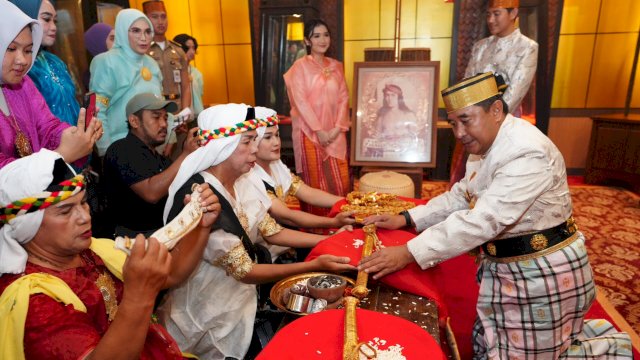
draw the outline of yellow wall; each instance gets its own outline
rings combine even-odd
[[[254,104],[254,91],[249,10],[248,1],[228,0],[164,0],[169,20],[169,27],[167,33],[167,38],[172,39],[176,34],[187,33],[197,39],[199,45],[194,64],[202,72],[204,79],[204,87],[203,104],[207,105],[219,103],[238,102]],[[144,0],[130,0],[130,6],[141,10]]]
[[[620,108],[624,107],[640,23],[640,1],[634,0],[565,0],[561,28],[551,108]],[[640,76],[636,76],[634,87],[634,94],[631,107],[640,107]]]
[[[634,51],[640,24],[640,0],[565,0],[560,35],[551,108],[619,108],[624,106]],[[197,37],[200,46],[194,63],[202,72],[205,80],[204,99],[205,104],[232,102],[254,103],[249,8],[249,1],[225,0],[165,0],[169,18],[168,38],[183,32]],[[440,90],[448,86],[452,37],[453,4],[438,0],[402,0],[400,41],[401,47],[430,47],[432,60],[440,62]],[[364,49],[368,47],[393,47],[395,0],[344,0],[344,61],[347,83],[353,95],[353,63],[364,60]],[[631,107],[640,107],[640,71],[638,71]],[[131,6],[140,9],[143,0],[130,0]]]
[[[452,38],[453,3],[446,3],[441,0],[402,0],[401,14],[400,48],[415,47],[429,47],[431,51],[431,61],[440,61],[440,90],[448,86],[449,68]],[[395,0],[344,0],[344,56],[345,74],[348,87],[353,98],[354,89],[353,80],[353,63],[364,61],[364,49],[370,47],[393,47],[395,20]],[[444,106],[440,98],[440,107]]]

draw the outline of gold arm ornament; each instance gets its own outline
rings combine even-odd
[[[376,233],[376,227],[374,224],[370,224],[363,227],[365,234],[364,244],[362,252],[362,258],[364,258],[371,255],[374,249],[379,244],[379,240]],[[356,283],[354,287],[351,292],[353,296],[357,297],[358,299],[362,299],[367,296],[369,291],[367,287],[368,279],[368,273],[363,271],[359,271],[357,276]]]
[[[345,309],[345,323],[343,353],[343,360],[360,360],[360,352],[368,359],[375,359],[377,355],[376,350],[369,343],[359,342],[358,337],[357,329],[356,308],[359,302],[357,298],[350,296],[344,298],[343,302]]]

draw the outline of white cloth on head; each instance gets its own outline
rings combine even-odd
[[[33,64],[33,60],[35,60],[35,56],[38,52],[40,47],[43,35],[42,27],[38,21],[29,17],[13,4],[5,0],[0,0],[0,14],[2,14],[2,21],[0,21],[0,59],[4,59],[5,54],[8,47],[25,27],[31,24],[33,46],[32,47],[34,56],[28,70],[30,70]],[[0,78],[0,84],[3,82]]]
[[[62,157],[56,152],[43,149],[38,152],[26,157],[15,160],[0,169],[0,206],[5,206],[15,201],[34,196],[43,192],[51,183],[53,179],[53,168],[56,160]],[[27,253],[22,246],[32,240],[40,227],[45,210],[39,210],[34,212],[18,216],[14,218],[0,228],[0,275],[6,273],[17,274],[24,271],[27,261]]]
[[[277,115],[276,111],[272,109],[264,107],[255,107],[255,113],[256,119],[260,119],[265,120],[270,117]],[[266,131],[267,127],[260,127],[256,130],[257,132],[257,142],[261,141]]]
[[[233,152],[240,142],[241,136],[230,136],[211,140],[204,146],[200,147],[187,156],[182,163],[179,170],[170,187],[163,215],[165,225],[172,206],[175,194],[190,177],[212,166],[219,164],[228,158]],[[245,121],[247,110],[250,106],[243,104],[225,104],[214,106],[206,109],[201,112],[198,117],[198,127],[203,130],[211,130],[226,127],[233,126],[238,123]]]

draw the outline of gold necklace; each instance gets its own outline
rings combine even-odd
[[[7,116],[10,124],[14,130],[16,134],[15,141],[15,148],[16,152],[19,157],[24,157],[32,154],[33,152],[31,144],[28,138],[20,128],[14,115],[10,112]]]
[[[115,318],[118,308],[116,293],[115,284],[111,276],[107,275],[106,271],[99,274],[95,282],[96,285],[103,298],[104,303],[109,322],[112,322]],[[65,268],[62,264],[51,261],[32,252],[28,252],[28,255],[42,262],[52,265],[56,271],[65,271],[71,268]],[[89,259],[82,255],[81,258],[84,263],[93,262]],[[97,273],[99,271],[95,269]],[[95,267],[95,262],[93,266]]]
[[[105,271],[101,273],[98,271],[97,266],[93,260],[88,257],[85,253],[81,253],[81,256],[85,264],[91,264],[98,275],[98,277],[94,282],[102,296],[105,306],[105,310],[108,317],[108,321],[112,322],[115,318],[118,308],[115,283],[112,277]]]

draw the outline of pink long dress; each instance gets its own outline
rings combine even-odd
[[[339,196],[345,196],[350,188],[347,158],[347,144],[346,133],[349,129],[350,123],[348,115],[348,91],[346,85],[342,63],[325,56],[323,64],[319,64],[309,55],[297,60],[284,75],[287,91],[291,105],[292,133],[296,170],[304,182],[311,186]],[[321,146],[315,133],[319,130],[329,131],[335,127],[340,128],[341,132],[336,140],[326,147]],[[327,210],[314,208],[302,204],[304,210],[323,215]]]

